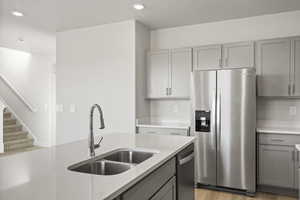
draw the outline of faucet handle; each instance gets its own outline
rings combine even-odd
[[[103,137],[104,136],[99,136],[101,137],[97,137],[96,142],[97,143],[93,146],[96,148],[99,148],[100,146],[101,141],[102,143]]]

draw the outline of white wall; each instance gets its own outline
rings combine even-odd
[[[256,40],[281,37],[295,36],[300,35],[300,11],[295,11],[276,14],[239,19],[210,23],[164,29],[155,30],[151,32],[151,49],[161,49],[189,47],[212,44],[218,44],[243,41]],[[258,120],[270,123],[272,120],[275,124],[279,121],[300,121],[299,115],[294,116],[290,116],[288,110],[290,106],[295,106],[300,113],[300,100],[286,100],[266,99],[264,100],[258,101]],[[177,113],[178,116],[175,115],[176,107],[180,108],[184,107],[189,108],[189,101],[171,101],[167,103],[164,101],[153,101],[151,104],[151,116],[156,118],[163,119],[182,120],[189,119],[189,112],[183,112]],[[284,110],[285,112],[277,113]]]
[[[33,135],[35,139],[35,143],[40,146],[51,146],[51,137],[49,115],[50,98],[51,98],[50,90],[51,84],[50,76],[52,72],[55,61],[55,33],[47,32],[28,24],[23,20],[15,18],[9,18],[1,16],[0,23],[0,74],[4,76],[20,93],[25,99],[37,109],[36,114],[30,111],[7,86],[0,81],[0,95],[6,102],[11,109],[15,112],[22,122],[26,125]],[[18,40],[22,38],[22,43]]]
[[[112,132],[125,132],[134,133],[135,129],[135,27],[135,21],[126,21],[123,22],[61,32],[57,33],[57,101],[58,107],[63,106],[63,112],[57,112],[56,122],[57,132],[56,140],[58,144],[66,143],[87,138],[89,133],[89,114],[90,108],[93,104],[97,103],[102,106],[106,128],[103,130],[96,130],[99,123],[98,119],[95,122],[95,133]],[[70,107],[73,103],[76,108],[76,112],[70,112]],[[96,113],[95,118],[99,117]]]
[[[150,31],[147,27],[142,24],[138,22],[136,22],[135,27],[135,49],[136,55],[135,53],[136,59],[136,118],[139,119],[148,118],[150,115],[150,104],[149,100],[146,100],[147,82],[147,70],[146,72],[147,64],[147,53],[150,49]]]

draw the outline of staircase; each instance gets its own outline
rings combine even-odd
[[[4,113],[4,128],[3,132],[4,132],[3,138],[4,144],[4,153],[8,152],[21,151],[25,151],[29,148],[32,148],[34,140],[33,139],[29,134],[28,136],[28,132],[24,131],[22,125],[13,117],[12,113],[6,110]]]

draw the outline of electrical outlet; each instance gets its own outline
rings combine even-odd
[[[70,107],[69,108],[71,113],[75,113],[76,111],[76,105],[74,104],[70,104]]]
[[[294,106],[290,106],[289,109],[289,115],[291,116],[295,116],[297,113],[297,108]]]
[[[59,112],[63,112],[63,105],[61,104],[57,104],[56,107],[56,111]]]

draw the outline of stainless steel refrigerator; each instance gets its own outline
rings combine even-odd
[[[192,72],[192,121],[191,134],[197,137],[197,140],[195,148],[196,152],[196,180],[199,185],[227,190],[235,190],[250,195],[254,195],[256,188],[256,74],[254,69],[238,68],[240,69],[206,70],[202,70]]]

